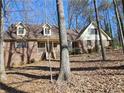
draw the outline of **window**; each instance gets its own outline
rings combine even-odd
[[[71,48],[72,48],[72,42],[70,41],[68,41],[68,47]]]
[[[21,27],[17,27],[17,35],[22,35],[23,37],[26,33],[26,31],[24,27],[20,26]]]
[[[51,29],[48,27],[44,27],[44,35],[47,36],[51,35]]]
[[[45,43],[38,42],[38,48],[45,48]]]
[[[87,40],[87,46],[91,46],[92,44],[91,40]]]
[[[27,47],[27,43],[25,42],[16,42],[15,44],[15,48],[26,48]]]
[[[57,47],[57,43],[54,43],[54,47]]]
[[[45,28],[45,34],[50,34],[50,32],[48,28]]]
[[[18,30],[18,34],[24,34],[24,28],[19,28]]]
[[[93,35],[95,35],[96,30],[92,28],[90,30],[90,34]]]

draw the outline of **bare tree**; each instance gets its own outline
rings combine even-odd
[[[124,12],[124,0],[122,0],[123,8],[123,14]]]
[[[110,10],[112,9],[110,9],[112,6],[111,2],[107,1],[109,0],[106,0],[102,1],[102,2],[99,6],[99,8],[98,8],[101,13],[101,15],[103,19],[105,32],[111,37],[112,41],[112,46],[114,49],[113,35],[111,23],[110,18]],[[102,21],[102,20],[101,19],[101,21]]]
[[[0,0],[0,81],[6,80],[6,77],[4,63],[4,54],[3,41],[3,17],[2,8],[2,4],[3,0]]]
[[[70,76],[70,68],[69,55],[68,46],[67,39],[67,35],[65,25],[64,13],[62,0],[56,0],[57,7],[58,19],[59,29],[60,43],[60,71],[58,79],[58,81],[69,80]]]
[[[117,22],[119,27],[121,39],[122,46],[123,52],[124,54],[124,40],[123,31],[123,27],[121,23],[119,11],[118,9],[116,0],[113,0],[114,8],[116,16]]]
[[[87,19],[89,16],[89,12],[87,12],[88,10],[88,8],[89,0],[68,0],[68,27],[69,29],[72,28],[76,30],[78,33],[78,30],[82,28],[84,22],[86,24],[85,22],[81,21],[78,20],[87,20]],[[86,16],[86,14],[88,14],[88,16]]]
[[[94,3],[95,13],[97,25],[97,27],[99,35],[100,42],[102,55],[102,59],[105,60],[106,59],[105,56],[104,46],[103,46],[101,33],[99,25],[99,21],[98,12],[96,4],[96,0],[94,0]]]

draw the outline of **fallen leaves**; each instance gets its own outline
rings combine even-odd
[[[118,53],[108,53],[107,56],[107,61],[105,62],[103,62],[99,59],[102,57],[97,54],[86,54],[76,55],[70,56],[71,65],[71,69],[72,73],[70,81],[66,82],[62,82],[61,84],[57,84],[56,81],[57,75],[59,71],[59,62],[52,61],[53,79],[53,83],[50,83],[50,74],[48,64],[45,60],[45,63],[44,61],[26,65],[22,66],[24,67],[15,68],[11,70],[7,71],[8,80],[5,83],[5,85],[9,86],[11,88],[9,89],[14,88],[14,92],[16,89],[17,93],[18,93],[18,90],[24,91],[24,93],[124,93],[124,57],[122,54]],[[0,88],[0,93],[7,93],[8,91],[9,90]]]

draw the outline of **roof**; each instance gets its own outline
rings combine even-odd
[[[77,36],[78,36],[78,33],[73,30],[68,30],[67,33],[67,37],[69,41],[75,41]]]
[[[43,41],[47,39],[48,39],[48,37],[43,35],[43,28],[44,24],[38,25],[23,24],[21,22],[22,27],[23,25],[26,30],[26,35],[24,37],[20,36],[19,37],[16,33],[17,29],[17,27],[20,23],[16,24],[13,24],[8,28],[9,30],[5,32],[4,33],[4,41],[17,40],[23,40],[21,39],[28,40],[38,40]],[[59,41],[59,28],[56,26],[51,26],[49,25],[51,29],[51,36],[49,36],[50,40]],[[77,36],[76,32],[75,32],[72,30],[68,30],[67,33],[68,40],[75,40],[75,39]]]
[[[43,25],[42,24],[40,25],[35,25],[23,24],[23,25],[26,30],[26,35],[23,37],[16,34],[17,28],[16,30],[16,26],[19,24],[12,24],[9,28],[9,30],[5,32],[4,33],[4,40],[18,40],[22,39],[33,40],[42,39],[46,37],[46,36],[43,35]],[[52,35],[48,37],[51,39],[57,39],[55,40],[59,39],[59,33],[57,32],[59,32],[57,27],[53,26],[51,29],[51,33]]]
[[[85,32],[83,31],[87,31],[85,30],[92,25],[94,25],[97,29],[97,25],[96,22],[92,21],[94,22],[92,22],[82,29],[76,38],[76,40],[79,40],[80,36]],[[106,33],[105,32],[101,27],[100,30],[105,36],[106,36],[108,40],[111,40],[110,36]]]
[[[76,38],[77,40],[79,38],[88,27],[91,23],[87,25],[82,29],[81,30]]]

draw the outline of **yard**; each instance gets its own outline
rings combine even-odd
[[[26,65],[20,67],[14,68],[10,69],[12,70],[7,70],[7,75],[8,79],[4,83],[0,83],[0,93],[124,93],[124,55],[119,51],[112,51],[106,53],[107,57],[107,60],[104,62],[100,60],[100,56],[99,55],[94,53],[93,54],[89,54],[71,55],[70,57],[72,76],[70,82],[65,82],[60,85],[57,84],[56,81],[59,70],[59,60],[52,60],[53,79],[53,83],[50,82],[50,78],[49,65],[47,61],[43,61]]]

